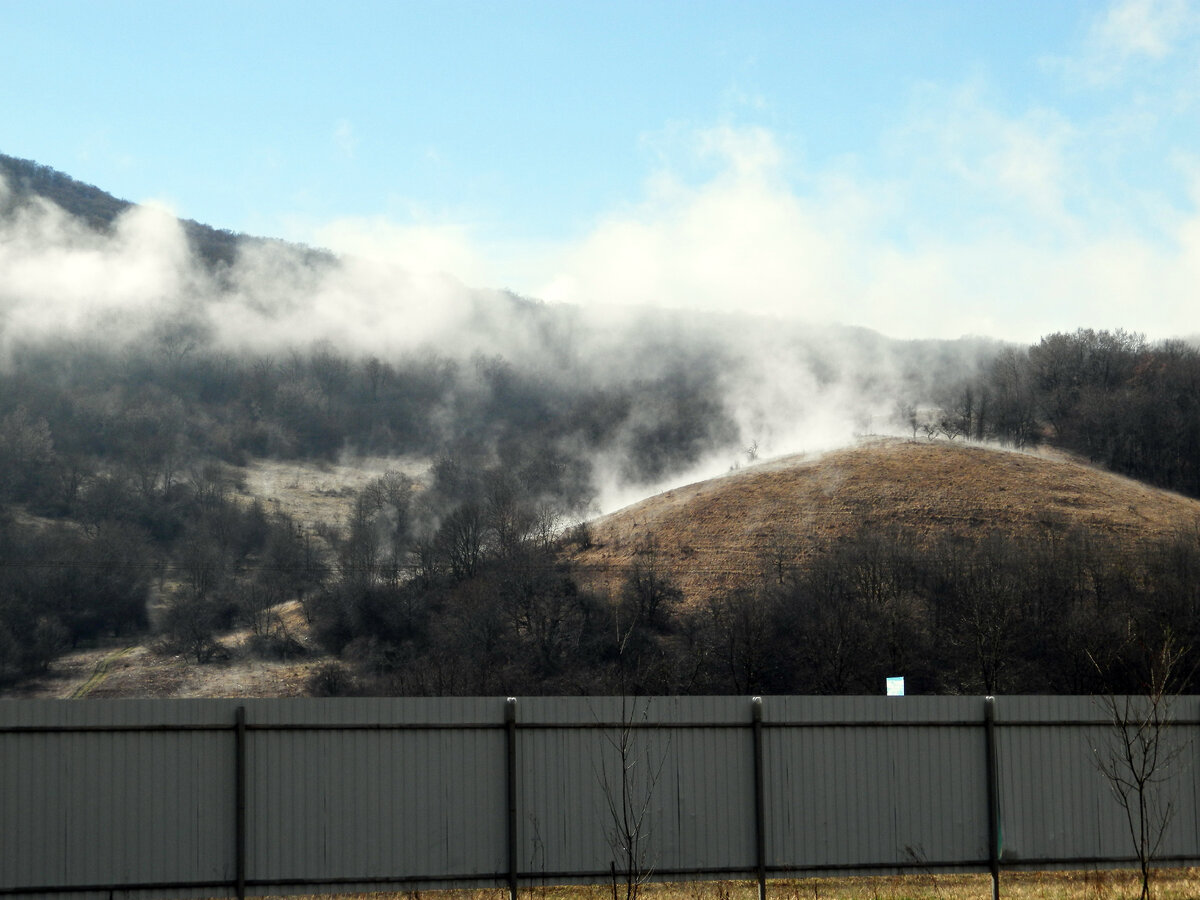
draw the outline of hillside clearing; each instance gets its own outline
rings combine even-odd
[[[254,460],[243,471],[246,494],[274,509],[291,516],[299,523],[310,529],[321,523],[339,524],[346,518],[352,497],[371,481],[389,472],[399,472],[414,480],[419,480],[427,474],[433,462],[426,457],[405,456],[401,457],[364,457],[344,460],[335,464],[272,460]]]

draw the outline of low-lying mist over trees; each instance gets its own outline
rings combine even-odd
[[[308,459],[348,453],[467,452],[498,459],[514,442],[584,459],[593,472],[595,489],[648,487],[701,465],[705,475],[724,470],[754,442],[762,456],[837,445],[858,433],[890,430],[899,400],[926,402],[937,386],[969,373],[992,341],[898,342],[858,329],[713,315],[551,306],[505,292],[470,289],[445,276],[419,276],[375,262],[331,257],[302,247],[240,238],[234,261],[200,251],[166,210],[112,204],[107,217],[78,218],[34,191],[0,188],[0,268],[7,276],[1,285],[0,368],[10,385],[7,404],[41,416],[159,420],[181,450],[237,462],[239,453]],[[54,197],[97,205],[95,190],[6,157],[9,183],[58,186]],[[103,433],[136,440],[124,420]]]
[[[924,661],[917,683],[927,690],[1086,690],[1096,686],[1078,660],[1048,663],[1077,621],[1143,615],[1144,603],[1195,604],[1182,572],[1194,564],[1195,542],[1161,550],[1171,589],[1107,570],[1121,548],[1078,548],[1070,563],[1100,571],[1085,590],[1053,580],[1061,546],[946,548],[919,559],[902,542],[888,545],[887,597],[871,598],[844,581],[880,538],[866,534],[811,571],[783,573],[766,593],[696,609],[658,576],[651,544],[617,597],[585,592],[562,550],[588,538],[583,518],[671,481],[710,476],[761,456],[834,447],[866,432],[1029,446],[1048,441],[1124,474],[1200,497],[1200,352],[1184,342],[1149,343],[1135,334],[1084,331],[1051,335],[1027,348],[978,339],[900,342],[857,329],[742,318],[563,307],[298,247],[182,225],[165,211],[130,206],[52,172],[4,156],[0,198],[0,682],[43,670],[65,649],[102,636],[154,630],[199,663],[220,652],[216,632],[238,621],[252,627],[263,653],[302,653],[268,612],[279,601],[301,599],[322,647],[344,658],[367,689],[405,692],[856,691],[866,685],[802,649],[830,642],[877,661],[905,653]],[[424,457],[434,462],[427,483],[393,473],[349,501],[345,520],[317,534],[243,496],[238,469],[254,459],[335,460],[363,455]],[[982,603],[1003,604],[1013,615],[1002,634],[974,631],[970,610]],[[169,598],[160,622],[148,620],[150,595]],[[1019,660],[989,661],[1012,644],[1023,647]]]

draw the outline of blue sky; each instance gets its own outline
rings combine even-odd
[[[300,240],[562,302],[729,310],[864,325],[898,336],[984,334],[1027,341],[1058,328],[1123,327],[1158,337],[1200,333],[1200,4],[1183,0],[992,2],[349,2],[0,2],[0,152],[40,161],[130,200],[164,202],[181,216],[236,230]]]

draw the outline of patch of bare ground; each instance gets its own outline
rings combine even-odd
[[[592,522],[592,547],[572,554],[585,580],[597,588],[614,590],[648,541],[654,541],[657,561],[692,600],[751,585],[782,565],[801,565],[835,541],[864,529],[901,529],[919,543],[947,535],[982,537],[993,531],[1016,536],[1085,528],[1129,543],[1170,537],[1200,524],[1200,502],[1101,470],[1058,454],[1021,453],[973,444],[878,439],[815,457],[790,457],[739,470],[722,477],[667,491]]]
[[[276,509],[291,516],[299,523],[311,529],[321,522],[339,524],[346,518],[351,498],[371,481],[391,471],[401,473],[415,480],[425,477],[432,463],[427,458],[406,456],[402,457],[366,457],[351,459],[335,464],[270,460],[256,460],[244,469],[245,491],[249,496],[260,500],[269,508]]]
[[[83,698],[286,697],[307,695],[307,682],[313,669],[328,658],[312,649],[307,622],[299,604],[292,600],[276,609],[289,635],[310,651],[303,658],[288,660],[262,659],[250,650],[251,631],[244,628],[219,635],[224,655],[204,665],[163,649],[157,638],[150,638],[143,644],[115,641],[102,646],[68,653],[54,662],[47,673],[23,682],[4,695],[11,697],[51,699]]]

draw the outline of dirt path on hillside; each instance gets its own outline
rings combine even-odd
[[[85,697],[101,683],[108,674],[114,662],[127,655],[137,648],[135,644],[108,654],[99,661],[89,678],[68,695],[69,699],[80,699]]]

